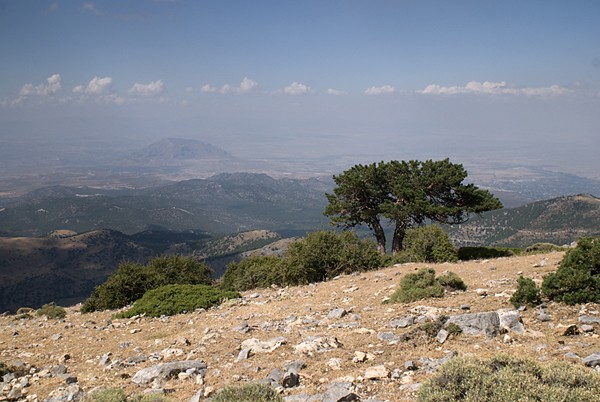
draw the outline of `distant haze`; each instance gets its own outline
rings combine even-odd
[[[568,2],[516,1],[491,2],[403,1],[333,1],[277,2],[257,0],[216,2],[166,1],[125,2],[119,1],[5,1],[0,3],[0,170],[8,174],[46,169],[48,165],[124,157],[161,139],[171,137],[194,139],[218,146],[237,158],[293,161],[295,167],[310,166],[315,158],[330,158],[335,172],[354,163],[394,159],[420,159],[449,157],[455,162],[464,163],[476,175],[499,165],[536,167],[600,179],[600,76],[598,39],[600,35],[600,2]]]

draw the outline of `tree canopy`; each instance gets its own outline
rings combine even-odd
[[[380,251],[385,253],[386,239],[381,220],[386,219],[395,224],[392,244],[392,252],[402,251],[404,237],[408,229],[421,226],[428,222],[436,222],[446,224],[465,223],[470,213],[479,213],[503,207],[501,202],[488,191],[479,188],[473,184],[463,184],[468,174],[461,164],[453,164],[447,159],[437,161],[395,161],[375,163],[367,165],[356,165],[333,178],[337,186],[331,194],[326,194],[329,203],[324,212],[334,224],[347,228],[364,224],[373,231]]]

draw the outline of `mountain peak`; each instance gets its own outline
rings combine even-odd
[[[137,158],[143,158],[153,160],[174,161],[193,160],[216,159],[232,159],[233,157],[226,151],[214,145],[197,140],[180,138],[166,138],[153,143],[138,151],[133,155]]]

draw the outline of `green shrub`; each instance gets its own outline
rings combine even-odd
[[[517,289],[510,299],[511,304],[516,308],[523,306],[536,306],[542,303],[540,292],[535,283],[533,279],[520,276],[517,281],[518,286]]]
[[[449,335],[456,336],[462,333],[463,332],[461,328],[457,324],[453,323],[449,323],[446,329],[448,331]]]
[[[151,317],[158,317],[164,315],[173,315],[193,311],[200,308],[208,308],[218,304],[227,299],[238,298],[241,296],[236,292],[222,290],[208,285],[166,285],[149,291],[138,300],[134,304],[131,309],[117,315],[116,318],[127,318],[137,315],[144,314]]]
[[[564,251],[565,249],[566,248],[550,243],[537,243],[532,245],[525,248],[525,252],[531,254],[546,253],[554,251]]]
[[[552,300],[559,301],[569,304],[596,302],[600,302],[600,237],[596,238],[580,238],[576,247],[567,251],[556,272],[548,274],[544,278],[542,285],[542,291],[545,296]]]
[[[408,262],[429,262],[433,263],[448,262],[455,262],[458,258],[457,251],[446,232],[438,226],[434,225],[430,225],[413,229],[407,231],[404,241],[404,248],[398,257],[399,258]]]
[[[416,273],[406,274],[400,281],[399,287],[391,296],[387,303],[408,303],[427,298],[436,297],[443,297],[445,288],[451,290],[466,290],[466,286],[460,277],[454,273],[450,272],[437,278],[433,269],[423,268]]]
[[[444,293],[444,289],[440,283],[435,280],[435,271],[432,269],[422,269],[415,273],[407,274],[401,279],[399,288],[394,292],[390,298],[389,303],[408,303],[419,300],[432,297],[443,297]]]
[[[331,231],[319,231],[308,235],[303,239],[291,243],[283,258],[272,257],[251,257],[238,263],[231,263],[223,275],[221,285],[224,289],[241,291],[257,287],[267,287],[273,284],[281,286],[304,284],[321,281],[334,277],[338,275],[375,269],[383,266],[382,256],[378,253],[375,244],[369,240],[361,240],[355,233],[347,231],[339,233]]]
[[[214,402],[282,402],[285,400],[272,387],[266,384],[258,383],[248,383],[243,385],[227,387],[217,392],[211,400]]]
[[[44,315],[51,319],[63,319],[66,314],[65,308],[58,306],[52,302],[53,303],[44,304],[41,308],[36,311],[36,315],[40,316]]]
[[[436,279],[441,286],[448,290],[455,290],[466,291],[467,287],[463,280],[455,273],[450,271],[440,276]]]
[[[332,231],[318,231],[308,235],[303,239],[291,243],[285,257],[288,271],[284,273],[285,279],[290,284],[300,284],[326,280],[339,275],[376,269],[382,266],[382,260],[373,241],[360,239],[354,232],[344,231],[339,233]]]
[[[285,263],[281,258],[274,256],[256,256],[245,259],[238,263],[231,261],[221,279],[221,287],[224,289],[242,291],[255,288],[265,288],[274,284],[283,285],[283,266]]]
[[[507,248],[489,247],[460,247],[458,251],[458,259],[462,261],[476,260],[481,259],[491,259],[503,257],[509,257],[514,255],[519,254],[520,250],[516,249]]]
[[[117,309],[125,306],[140,298],[149,290],[170,284],[212,284],[212,272],[206,264],[199,262],[192,257],[170,256],[168,257],[158,257],[153,259],[146,265],[130,262],[123,263],[103,284],[97,287],[92,294],[84,303],[81,309],[84,313],[98,310]]]
[[[424,402],[481,401],[496,402],[524,401],[565,402],[587,402],[598,401],[598,391],[600,387],[600,374],[569,363],[557,363],[549,365],[541,365],[532,360],[520,359],[507,356],[498,356],[487,360],[455,358],[444,365],[431,377],[422,384],[417,401]]]
[[[126,402],[127,398],[123,389],[114,387],[104,388],[95,390],[90,393],[84,398],[84,402]]]

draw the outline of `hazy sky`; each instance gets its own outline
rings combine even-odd
[[[374,159],[475,155],[479,159],[511,159],[575,170],[596,177],[600,167],[600,1],[506,0],[425,0],[209,1],[163,0],[71,1],[0,0],[0,145],[24,141],[34,144],[80,141],[99,147],[112,140],[144,145],[163,137],[195,138],[218,145],[239,156],[372,155]]]

